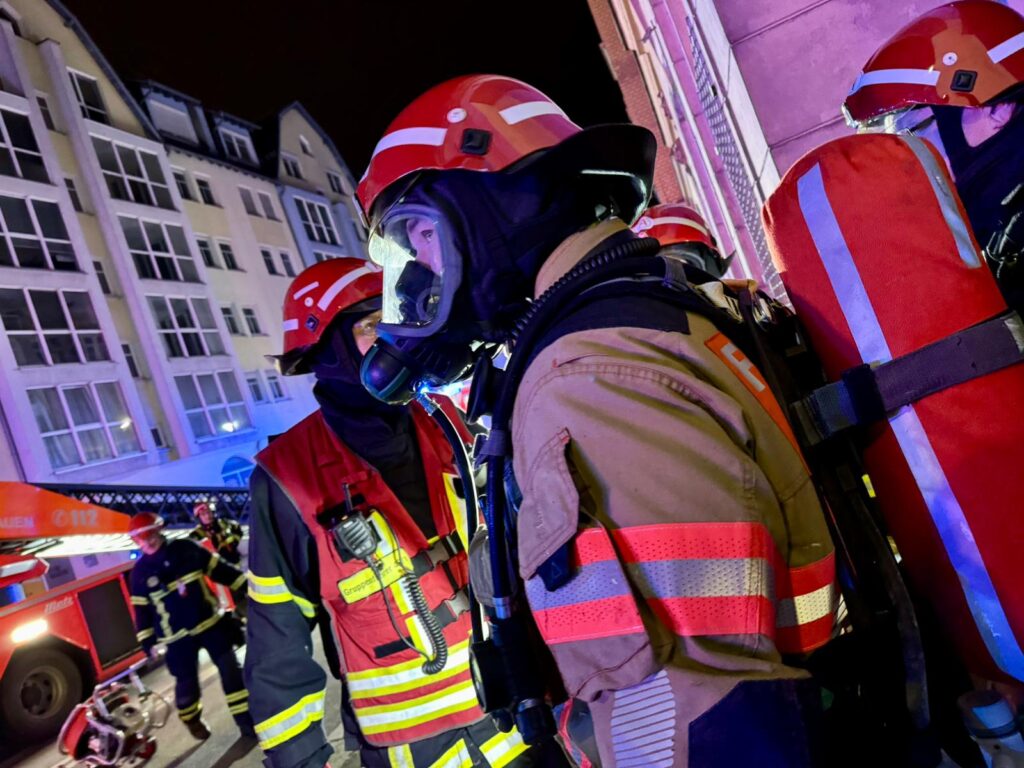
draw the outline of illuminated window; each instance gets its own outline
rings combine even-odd
[[[159,162],[157,155],[122,144],[115,144],[106,139],[93,136],[92,141],[109,193],[112,198],[173,210],[174,208],[168,186]]]
[[[148,279],[196,283],[201,282],[182,227],[175,225],[147,221],[124,217],[120,217],[121,226],[134,262],[138,276],[142,279]]]
[[[54,365],[110,360],[90,298],[86,292],[65,290],[59,291],[17,288],[0,288],[0,317],[14,353],[16,363],[20,366]]]
[[[156,296],[148,296],[147,299],[158,330],[164,343],[165,350],[169,358],[209,356],[227,354],[217,328],[208,300],[195,297],[191,298]]]
[[[175,382],[183,403],[188,421],[195,439],[200,440],[221,437],[253,428],[239,387],[232,371],[226,370],[209,373],[175,376]]]
[[[112,382],[74,384],[28,390],[29,400],[53,470],[110,460],[116,458],[140,453],[142,449],[136,429],[127,409],[119,384]]]

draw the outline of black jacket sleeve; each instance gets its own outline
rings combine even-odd
[[[130,600],[133,607],[135,619],[136,635],[144,651],[148,654],[156,642],[155,635],[154,611],[142,578],[137,570],[133,570],[130,577],[130,589],[131,595]]]
[[[311,633],[320,612],[318,570],[315,541],[294,505],[265,471],[257,467],[250,480],[251,499],[250,516],[249,589],[245,679],[258,738],[271,768],[322,768],[333,751],[326,740],[321,724],[325,705],[326,675],[314,658]]]

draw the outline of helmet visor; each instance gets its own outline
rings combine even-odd
[[[452,300],[461,278],[461,258],[454,245],[447,221],[437,210],[427,206],[398,204],[387,212],[370,236],[368,246],[371,259],[383,268],[383,301],[381,327],[384,331],[407,336],[428,336],[442,327],[449,315]]]

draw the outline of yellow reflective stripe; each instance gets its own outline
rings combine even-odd
[[[307,695],[290,707],[255,726],[255,730],[260,739],[260,747],[265,750],[272,748],[292,738],[314,722],[322,720],[324,712],[324,702],[326,691],[322,690],[315,693]]]
[[[463,551],[468,552],[469,548],[467,521],[467,511],[465,499],[458,494],[455,487],[455,481],[459,476],[452,474],[444,473],[443,475],[447,499],[456,525],[456,531],[462,544]]]
[[[316,609],[313,603],[301,597],[290,592],[283,578],[279,576],[273,577],[266,577],[258,576],[250,571],[247,575],[249,583],[248,596],[256,602],[263,604],[277,604],[289,602],[294,602],[305,617],[312,618],[316,616]]]
[[[406,744],[398,747],[389,747],[387,751],[390,768],[415,768],[411,751],[410,746]]]
[[[248,698],[248,691],[244,689],[230,694],[226,694],[225,698],[228,703],[232,703]]]
[[[473,764],[472,758],[466,747],[464,740],[459,739],[456,743],[431,764],[428,768],[471,768]]]
[[[371,734],[406,729],[474,707],[478,704],[472,681],[468,680],[420,697],[393,704],[359,708],[353,703],[353,708],[360,726],[365,734]]]
[[[136,637],[140,642],[154,635],[156,631],[152,628],[148,628],[137,632]]]
[[[406,620],[406,624],[411,638],[414,645],[428,655],[433,656],[434,652],[433,644],[428,637],[424,626],[421,620],[417,615],[413,615]]]
[[[220,561],[220,557],[215,553],[211,553],[210,559],[205,569],[205,573],[209,575]]]
[[[459,675],[469,669],[468,649],[463,645],[463,651],[451,653],[445,667],[438,674],[430,675],[423,673],[421,668],[413,671],[388,676],[379,680],[358,682],[358,687],[350,685],[350,696],[353,701],[368,698],[373,698],[405,692]]]
[[[368,566],[337,582],[339,593],[346,602],[350,604],[367,598],[381,590],[381,581],[386,588],[413,570],[413,565],[407,554],[401,551],[400,555],[390,554],[386,557],[380,557],[380,580]]]
[[[519,732],[514,730],[507,734],[500,733],[485,742],[480,749],[489,764],[493,768],[503,768],[528,749]]]
[[[132,595],[130,598],[131,605],[144,606],[149,604],[149,600],[144,597],[140,597]]]
[[[239,704],[229,706],[228,710],[230,714],[234,715],[249,711],[249,704],[247,701]]]
[[[202,704],[198,701],[191,706],[178,710],[179,718],[184,722],[188,722],[195,719],[201,715],[202,711]]]
[[[397,580],[389,586],[396,605],[401,616],[412,612],[413,608],[410,604],[405,584],[403,580]]]
[[[218,621],[221,619],[223,614],[218,612],[208,619],[198,624],[189,631],[189,634],[193,635],[197,635],[205,631],[214,625]]]
[[[246,582],[246,578],[245,574],[241,574],[230,586],[230,590],[237,590],[241,588]]]
[[[163,643],[169,643],[180,639],[188,635],[188,630],[182,629],[170,635],[162,635],[158,637],[158,640]]]
[[[391,684],[400,680],[391,680],[390,678],[401,673],[421,669],[424,661],[420,658],[389,666],[370,670],[350,672],[346,674],[346,680],[349,684],[351,689],[366,689],[365,685],[356,685],[355,681],[372,680],[379,682],[383,678],[389,678],[381,684]],[[451,663],[457,652],[469,647],[469,639],[450,647],[451,654],[448,662]]]

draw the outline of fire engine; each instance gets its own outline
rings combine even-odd
[[[97,685],[113,677],[144,658],[136,639],[126,577],[133,563],[128,554],[133,547],[126,534],[129,516],[18,482],[0,482],[0,589],[36,584],[48,569],[46,558],[67,557],[100,551],[121,551],[121,556],[106,558],[119,563],[0,608],[0,739],[37,740],[56,734],[72,709]]]

